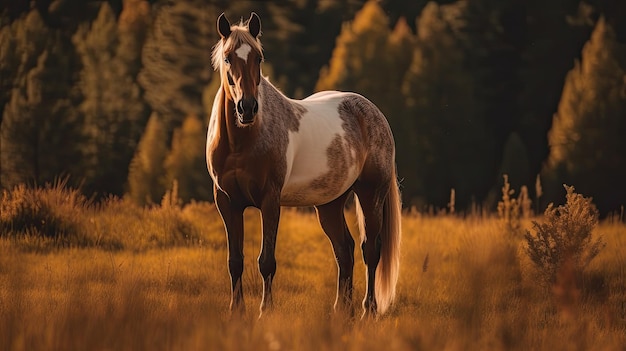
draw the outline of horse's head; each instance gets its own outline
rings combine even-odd
[[[261,81],[261,75],[260,66],[263,59],[262,47],[258,39],[261,29],[260,19],[256,13],[252,13],[246,24],[231,26],[224,14],[220,15],[217,21],[217,28],[221,39],[215,47],[213,53],[213,62],[215,69],[220,68],[223,83],[227,98],[235,104],[237,117],[239,125],[248,125],[254,122],[259,107],[258,102],[258,87]]]

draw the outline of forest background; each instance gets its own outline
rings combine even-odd
[[[40,185],[61,178],[90,197],[128,196],[140,204],[159,203],[165,192],[176,184],[182,201],[212,199],[212,187],[204,159],[206,125],[219,79],[210,65],[211,48],[218,40],[214,21],[224,11],[233,23],[257,11],[262,21],[265,58],[263,73],[288,96],[301,99],[318,90],[331,89],[358,91],[378,105],[390,121],[396,139],[398,168],[405,205],[423,210],[447,207],[454,188],[456,209],[495,209],[505,173],[514,190],[529,184],[540,211],[551,201],[563,202],[565,182],[591,198],[603,214],[619,210],[626,200],[626,137],[626,2],[619,0],[479,0],[431,1],[379,0],[212,1],[192,0],[166,1],[3,0],[0,4],[0,187],[8,190],[19,184]]]

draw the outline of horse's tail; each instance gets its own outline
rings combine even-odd
[[[394,166],[389,186],[389,191],[384,201],[383,210],[383,220],[380,240],[381,240],[380,260],[376,269],[375,294],[377,305],[377,313],[384,314],[395,298],[396,288],[400,266],[401,221],[401,212],[402,208],[399,187],[397,181],[396,172]],[[357,197],[355,197],[356,211],[362,243],[365,239],[365,220],[362,209]]]

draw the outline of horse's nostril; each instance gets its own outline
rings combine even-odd
[[[253,100],[253,114],[256,114],[258,111],[258,104],[256,100]]]
[[[239,114],[243,114],[244,112],[243,104],[243,100],[239,100],[239,102],[237,104],[237,111]]]

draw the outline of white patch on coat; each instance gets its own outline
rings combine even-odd
[[[344,139],[345,133],[342,126],[343,122],[339,115],[337,107],[345,96],[343,92],[322,92],[297,102],[308,110],[300,120],[299,130],[295,132],[289,132],[289,142],[286,153],[287,166],[285,180],[281,195],[281,204],[289,206],[320,205],[331,201],[345,192],[354,182],[358,176],[362,165],[352,164],[343,184],[328,184],[334,187],[332,196],[322,194],[326,189],[313,190],[310,185],[329,173],[331,165],[328,164],[328,150],[332,142],[340,135]]]
[[[245,43],[235,50],[236,55],[247,63],[247,59],[249,54],[252,49],[251,46]]]

